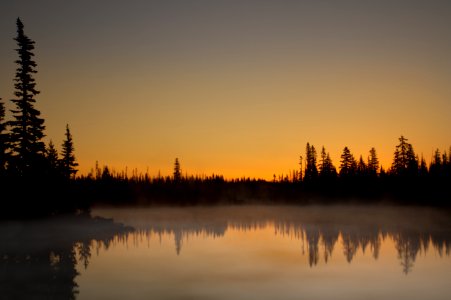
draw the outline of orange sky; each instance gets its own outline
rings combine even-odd
[[[15,17],[20,16],[25,25],[25,32],[36,42],[37,88],[41,91],[36,105],[46,120],[47,136],[59,145],[63,139],[65,124],[70,123],[81,173],[86,173],[98,162],[118,169],[135,168],[155,174],[171,174],[174,157],[180,158],[183,171],[192,174],[220,173],[230,178],[245,176],[267,178],[298,168],[299,156],[305,154],[305,143],[310,142],[320,151],[322,144],[329,151],[336,166],[343,147],[348,146],[357,158],[361,154],[366,157],[370,148],[375,147],[384,166],[389,167],[398,136],[403,133],[428,162],[434,149],[447,150],[451,143],[451,84],[451,18],[451,5],[446,2],[409,1],[366,3],[359,1],[328,2],[308,1],[189,1],[132,1],[127,3],[120,1],[79,1],[67,4],[47,0],[37,3],[27,1],[4,1],[0,5],[0,98],[11,99],[13,94]]]

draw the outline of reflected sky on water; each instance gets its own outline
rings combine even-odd
[[[39,295],[40,288],[46,287],[47,294],[42,294],[44,299],[52,295],[85,299],[297,299],[380,299],[447,299],[451,291],[449,276],[451,269],[451,215],[448,211],[426,208],[398,207],[372,207],[314,206],[308,207],[250,206],[225,207],[148,208],[95,208],[92,214],[103,218],[86,218],[82,221],[61,219],[49,221],[36,221],[32,223],[8,222],[0,228],[7,241],[0,246],[2,261],[0,288],[4,295],[21,296],[31,293]]]
[[[131,209],[100,209],[93,212],[133,227],[135,232],[112,242],[113,246],[107,250],[96,244],[99,251],[97,266],[90,266],[80,279],[101,284],[108,290],[106,298],[131,293],[139,298],[148,293],[162,298],[201,299],[254,299],[272,299],[280,297],[284,299],[298,299],[302,296],[311,299],[340,298],[344,299],[368,297],[397,299],[401,298],[420,299],[426,297],[445,300],[451,291],[446,278],[451,270],[449,255],[451,243],[451,231],[449,214],[435,209],[399,207],[271,207],[250,206],[246,207],[210,207]],[[96,285],[86,289],[86,296],[103,297],[105,290]],[[114,288],[106,288],[114,281]]]

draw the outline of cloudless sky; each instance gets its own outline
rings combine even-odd
[[[1,0],[0,5],[0,95],[5,101],[13,97],[16,21],[19,16],[25,25],[25,33],[36,42],[35,59],[38,64],[37,87],[41,92],[36,104],[46,121],[46,136],[59,146],[64,138],[65,123],[70,123],[81,172],[86,173],[98,162],[118,169],[135,168],[155,174],[171,174],[174,158],[180,158],[183,171],[193,174],[221,173],[228,177],[254,176],[271,179],[273,174],[281,174],[298,168],[299,155],[305,155],[305,143],[314,144],[319,152],[323,144],[337,167],[343,147],[348,146],[357,159],[361,153],[365,159],[371,147],[375,147],[385,167],[389,167],[398,137],[402,134],[409,139],[417,153],[429,161],[434,149],[447,150],[451,143],[451,2],[432,0],[326,1],[206,0],[118,1]]]

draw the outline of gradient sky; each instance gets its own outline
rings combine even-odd
[[[298,167],[299,155],[305,155],[305,144],[310,141],[319,151],[323,144],[331,154],[336,167],[344,145],[357,157],[361,154],[366,157],[370,148],[375,147],[383,164],[389,167],[398,137],[402,134],[409,138],[417,153],[429,161],[434,148],[447,149],[451,144],[451,1],[384,1],[325,1],[205,0],[119,1],[1,0],[0,5],[0,96],[5,100],[13,97],[16,18],[21,17],[27,35],[36,41],[37,87],[41,92],[36,105],[46,120],[46,134],[59,146],[63,140],[66,122],[70,124],[81,172],[86,174],[97,161],[119,169],[148,168],[151,174],[170,174],[175,156],[180,158],[183,172],[198,174],[222,173],[227,177],[253,176],[271,179],[273,174],[285,173]]]

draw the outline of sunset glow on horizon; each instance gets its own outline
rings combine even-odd
[[[76,159],[79,164],[79,174],[87,174],[97,163],[131,174],[133,169],[152,175],[171,175],[175,157],[180,158],[183,174],[201,175],[222,174],[227,178],[246,177],[267,179],[299,169],[299,156],[305,157],[306,142],[314,145],[319,155],[323,144],[338,169],[343,148],[348,145],[357,160],[361,154],[366,161],[369,150],[374,146],[384,169],[389,168],[400,135],[407,137],[418,155],[429,163],[435,149],[448,152],[451,145],[451,3],[447,1],[255,1],[94,1],[63,2],[54,0],[32,1],[4,0],[0,5],[0,95],[9,111],[14,90],[16,17],[22,18],[27,36],[36,41],[37,89],[42,92],[37,96],[36,107],[45,119],[47,141],[51,140],[60,147],[67,122],[74,137]]]

